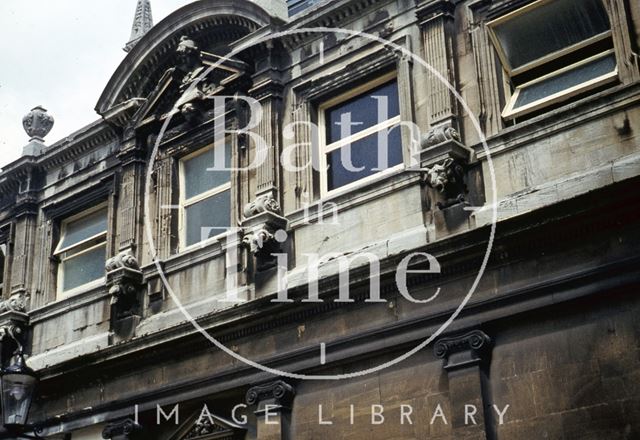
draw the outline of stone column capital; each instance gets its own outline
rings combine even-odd
[[[483,360],[487,359],[490,352],[492,341],[487,334],[480,330],[474,330],[467,333],[456,336],[444,337],[437,340],[434,346],[434,352],[437,357],[445,360],[444,368],[447,370],[452,370],[465,367],[479,365]]]
[[[266,384],[255,386],[249,389],[246,395],[246,401],[249,406],[257,405],[259,409],[266,404],[272,405],[280,409],[285,409],[290,408],[292,402],[295,395],[295,388],[291,385],[281,380],[277,380]]]

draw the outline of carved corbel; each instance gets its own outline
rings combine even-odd
[[[27,297],[22,293],[16,293],[9,298],[4,300],[0,301],[0,314],[7,312],[16,312],[25,313],[27,309]]]
[[[466,179],[466,167],[472,158],[472,150],[462,144],[458,133],[453,127],[445,125],[433,127],[422,139],[420,157],[421,166],[424,173],[424,180],[427,185],[437,191],[443,199],[437,202],[438,209],[444,209],[457,204],[465,202],[465,196],[467,192]]]
[[[122,421],[109,424],[104,429],[102,433],[102,438],[109,440],[132,440],[143,439],[144,437],[142,433],[144,428],[131,419],[127,419]]]
[[[120,253],[106,262],[106,284],[109,289],[111,297],[111,306],[112,328],[117,334],[132,333],[134,325],[138,323],[133,321],[132,325],[118,325],[124,320],[139,319],[140,307],[140,299],[142,288],[143,274],[135,257],[127,250]]]
[[[24,352],[24,346],[26,342],[26,319],[22,320],[19,316],[18,319],[5,319],[0,325],[0,366],[4,367],[15,354]]]
[[[280,252],[281,248],[281,243],[286,240],[286,230],[288,223],[287,219],[280,215],[280,204],[269,194],[264,194],[245,206],[243,226],[246,232],[243,241],[243,245],[253,254],[256,259],[257,265],[257,270],[262,271],[275,266],[276,259],[272,254]]]

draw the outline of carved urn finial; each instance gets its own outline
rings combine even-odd
[[[35,106],[23,119],[23,126],[25,131],[29,136],[31,141],[38,141],[43,142],[45,137],[51,130],[54,124],[54,118],[48,114],[46,109],[41,106]]]

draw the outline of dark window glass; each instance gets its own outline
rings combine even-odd
[[[290,17],[318,3],[323,0],[287,0],[288,14]]]
[[[364,94],[342,103],[329,109],[325,112],[327,136],[327,144],[333,143],[341,139],[341,124],[342,115],[346,116],[350,113],[351,124],[359,124],[357,125],[351,125],[351,134],[357,133],[394,117],[400,114],[399,108],[398,91],[397,83],[395,80],[369,91]],[[383,106],[384,110],[379,111],[379,106]],[[386,116],[383,112],[387,112]]]
[[[496,35],[511,67],[516,68],[605,32],[610,30],[608,16],[600,0],[552,0],[541,6],[533,8],[502,23],[492,26]]]
[[[65,226],[65,230],[63,240],[58,249],[66,248],[94,236],[107,231],[107,209],[102,209],[77,220],[68,222]]]
[[[217,149],[212,148],[203,153],[183,162],[184,171],[185,199],[188,199],[224,184],[230,182],[230,171],[218,171],[217,168],[231,168],[231,148],[225,145],[224,150],[225,163],[218,163],[215,159],[215,150]]]
[[[532,103],[599,77],[609,73],[613,72],[616,66],[615,56],[613,54],[595,60],[528,86],[522,88],[515,103],[515,108],[521,107]]]
[[[63,291],[67,291],[104,277],[105,272],[106,250],[106,246],[102,245],[93,249],[72,257],[64,261],[63,270]]]
[[[230,189],[188,206],[185,209],[186,235],[186,247],[225,232],[230,225]]]
[[[328,190],[332,190],[374,174],[380,171],[378,144],[378,132],[368,136],[343,147],[332,151],[327,154],[327,163],[329,167],[327,173]],[[387,167],[392,167],[403,162],[402,155],[401,130],[399,126],[394,126],[388,134]],[[347,162],[342,160],[341,153],[345,149],[349,150],[351,155],[351,163],[354,168],[365,167],[360,171],[350,171],[345,166]],[[383,163],[381,168],[385,168]]]

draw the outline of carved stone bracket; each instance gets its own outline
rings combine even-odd
[[[118,326],[117,322],[127,318],[132,319],[139,314],[143,275],[136,258],[127,250],[120,253],[106,262],[106,284],[109,289],[111,297],[111,307],[112,329],[118,333],[130,333],[137,322],[133,322],[132,325]]]
[[[135,257],[128,251],[123,251],[116,256],[108,260],[106,264],[107,285],[109,288],[109,292],[112,296],[111,305],[119,305],[119,309],[130,309],[133,297],[136,297],[142,286],[142,272]]]
[[[255,386],[249,389],[246,395],[246,403],[251,406],[258,406],[258,412],[264,411],[264,405],[272,405],[270,410],[276,412],[284,409],[289,410],[295,396],[295,388],[291,385],[281,380],[278,380],[262,385]]]
[[[0,315],[0,366],[6,366],[12,356],[18,352],[23,353],[27,337],[27,323],[28,319],[26,314],[14,312],[7,312]]]
[[[11,311],[25,313],[27,309],[27,297],[21,292],[13,295],[10,298],[0,301],[0,314],[2,313]]]
[[[459,336],[449,337],[444,337],[437,340],[434,346],[434,352],[437,357],[445,360],[444,368],[450,370],[478,364],[487,358],[490,352],[492,342],[489,336],[480,330],[474,330],[470,332]]]
[[[442,209],[464,202],[467,189],[465,180],[466,166],[471,160],[473,151],[461,143],[459,134],[453,127],[446,125],[433,127],[423,138],[421,144],[420,160],[422,169],[425,171],[424,182],[443,196],[444,200],[437,202],[437,206]]]
[[[143,427],[130,419],[126,419],[119,422],[115,422],[110,424],[105,427],[102,433],[102,438],[110,440],[134,440],[138,439],[140,440],[145,437],[142,435]]]
[[[244,215],[243,226],[245,229],[245,235],[243,241],[243,245],[256,257],[257,263],[257,269],[260,271],[268,269],[275,265],[275,259],[272,254],[279,252],[281,248],[281,243],[286,240],[286,234],[282,233],[287,229],[288,224],[288,220],[280,215],[280,204],[269,194],[264,194],[245,206],[243,213]]]

